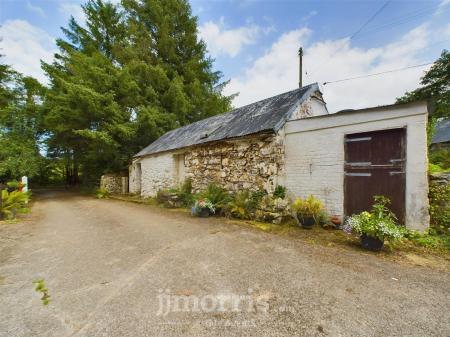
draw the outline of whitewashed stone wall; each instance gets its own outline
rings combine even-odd
[[[342,115],[331,115],[324,118],[315,118],[288,122],[285,127],[286,136],[285,141],[286,152],[284,181],[286,186],[295,196],[302,197],[312,194],[323,201],[329,214],[344,215],[344,138],[345,134],[406,127],[407,131],[406,152],[407,159],[406,168],[406,226],[413,229],[422,230],[429,226],[428,199],[426,125],[427,119],[426,106],[421,105],[400,109],[380,110]]]
[[[134,194],[140,194],[140,186],[141,180],[140,167],[138,169],[138,165],[140,166],[139,161],[135,159],[129,167],[129,193]]]
[[[322,99],[322,96],[318,93],[314,94],[316,95],[310,97],[304,102],[300,106],[296,111],[295,110],[289,120],[295,120],[313,116],[327,115],[328,111],[326,105]]]
[[[156,154],[152,156],[144,157],[134,164],[141,163],[141,181],[140,188],[142,197],[155,196],[158,190],[174,186],[176,183],[176,165],[173,153],[169,152],[169,153]]]

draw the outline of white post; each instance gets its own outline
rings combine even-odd
[[[23,176],[21,179],[22,185],[23,183],[22,192],[24,193],[28,192],[28,180],[27,176]],[[25,200],[25,204],[28,204],[28,199],[26,202]]]
[[[22,192],[26,193],[27,191],[28,193],[28,180],[27,176],[23,176],[21,179],[21,181],[23,185]]]

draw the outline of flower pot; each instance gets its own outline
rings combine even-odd
[[[198,213],[198,216],[204,218],[211,216],[209,215],[211,214],[209,209],[207,208],[201,208]]]
[[[341,219],[337,216],[332,216],[331,219],[330,219],[333,224],[337,227],[341,225]]]
[[[361,237],[361,243],[362,247],[368,250],[375,251],[380,251],[382,248],[384,244],[384,242],[383,241],[378,239],[379,238],[372,237],[365,234],[362,234]]]
[[[301,223],[303,228],[307,229],[311,229],[315,223],[316,222],[314,218],[315,217],[308,216],[306,217],[299,217]]]

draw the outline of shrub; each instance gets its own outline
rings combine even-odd
[[[8,219],[14,219],[17,213],[25,213],[29,210],[26,206],[30,198],[30,192],[25,193],[17,190],[10,192],[7,190],[1,190],[2,204],[1,213]]]
[[[277,185],[274,191],[273,196],[275,198],[279,198],[284,199],[286,195],[286,189],[285,187],[281,185]]]
[[[7,182],[6,185],[9,191],[18,190],[22,187],[23,187],[23,184],[20,182],[16,180],[14,180]]]
[[[169,201],[171,200],[172,190],[166,189],[161,189],[159,190],[158,190],[155,198],[157,203],[160,205],[162,205],[165,207],[173,207],[170,203]]]
[[[289,200],[275,197],[268,195],[263,196],[258,205],[255,214],[257,220],[266,222],[270,222],[280,224],[293,217],[291,215],[291,210],[289,204]]]
[[[190,179],[186,179],[180,186],[167,189],[162,189],[158,190],[155,198],[157,203],[166,207],[172,208],[183,207],[191,207],[194,203],[194,196],[192,193],[192,184]]]
[[[183,183],[180,187],[178,193],[181,201],[184,207],[189,207],[194,204],[194,197],[192,193],[192,180],[188,178]]]
[[[228,204],[228,208],[227,211],[231,216],[242,219],[250,219],[254,210],[254,205],[256,200],[253,200],[251,194],[249,190],[243,190],[236,193],[233,198]]]
[[[199,193],[197,199],[208,199],[214,206],[216,210],[216,211],[220,211],[230,200],[230,196],[226,190],[219,186],[214,183],[210,183],[205,190]]]
[[[298,217],[302,218],[313,217],[316,224],[319,224],[320,220],[323,216],[324,212],[324,207],[321,201],[310,194],[306,199],[297,198],[291,206],[292,210],[296,213]]]
[[[444,185],[430,185],[429,191],[430,213],[430,224],[438,233],[443,234],[450,234],[449,230],[450,226],[450,184]]]
[[[347,220],[344,226],[344,230],[348,233],[354,232],[360,235],[364,234],[371,237],[376,238],[382,241],[386,240],[391,241],[395,241],[403,237],[404,232],[403,228],[398,228],[395,215],[389,210],[387,206],[391,202],[388,198],[381,196],[374,196],[374,203],[370,212],[365,211],[357,215],[353,215],[349,218]]]
[[[109,198],[109,191],[103,188],[98,188],[95,193],[96,193],[96,197],[99,199],[105,199]]]
[[[450,149],[436,149],[438,150],[434,150],[430,151],[429,155],[429,159],[431,163],[436,165],[442,169],[440,170],[449,170],[450,168]]]

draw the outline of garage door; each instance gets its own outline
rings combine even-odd
[[[405,153],[405,129],[394,129],[380,131],[351,134],[346,135],[345,140],[345,170],[344,203],[345,215],[351,215],[371,208],[374,195],[382,195],[388,197],[391,201],[391,209],[396,215],[400,222],[404,224],[405,206],[405,166],[406,162]]]

